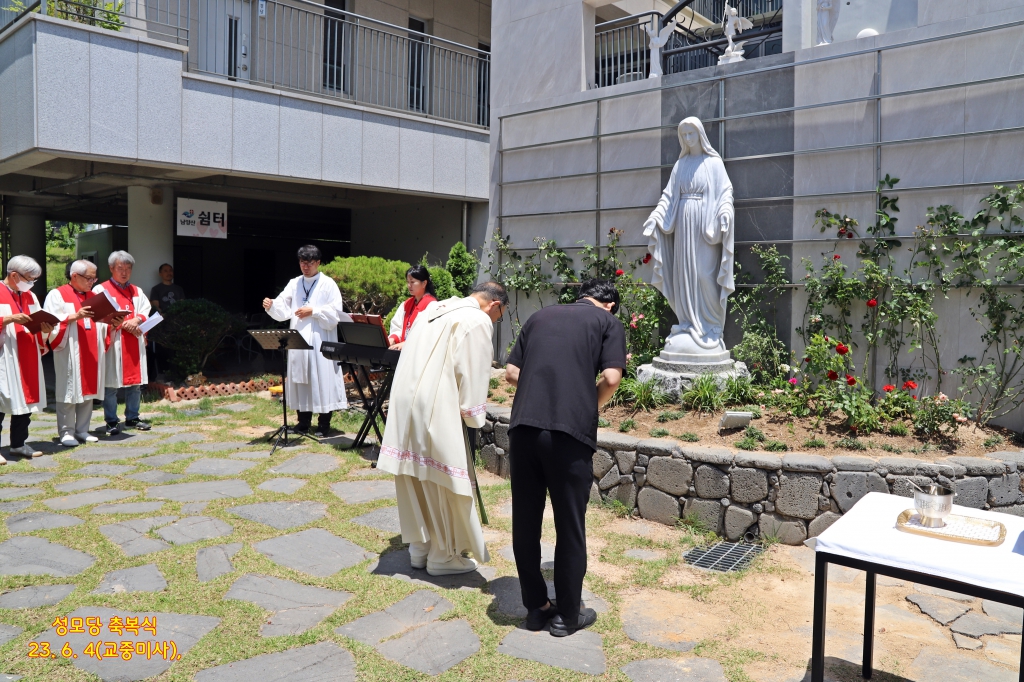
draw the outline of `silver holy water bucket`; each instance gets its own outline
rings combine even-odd
[[[922,525],[926,527],[935,528],[944,527],[944,520],[952,511],[953,498],[955,494],[952,490],[940,485],[932,484],[915,491],[914,497],[916,510],[920,516]]]

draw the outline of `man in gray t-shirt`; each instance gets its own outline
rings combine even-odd
[[[178,301],[185,299],[185,295],[183,289],[178,285],[173,283],[174,271],[172,265],[165,263],[159,267],[159,274],[161,279],[161,283],[156,285],[151,289],[150,298],[154,309],[166,312],[166,309]]]

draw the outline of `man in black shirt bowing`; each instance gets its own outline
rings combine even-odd
[[[518,387],[512,408],[509,431],[512,498],[513,546],[529,630],[541,630],[550,618],[552,636],[565,636],[595,623],[595,610],[581,607],[581,590],[587,566],[585,515],[593,479],[592,457],[596,446],[599,406],[612,398],[626,367],[625,332],[616,315],[620,297],[612,282],[593,279],[583,283],[575,304],[545,307],[532,315],[523,327],[509,357],[506,369],[506,381]],[[548,601],[546,584],[540,569],[542,520],[548,492],[551,498],[557,537],[554,570],[556,605]]]

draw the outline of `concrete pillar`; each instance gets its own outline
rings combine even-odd
[[[170,188],[153,188],[141,186],[128,187],[128,250],[136,260],[131,282],[147,293],[159,280],[158,267],[165,262],[173,265],[174,225],[174,197]]]
[[[27,208],[11,207],[9,217],[11,238],[10,249],[10,256],[26,255],[35,259],[44,271],[33,289],[41,304],[47,294],[46,275],[46,226],[45,217],[42,211]],[[5,269],[3,276],[7,274]]]
[[[783,14],[783,28],[782,47],[784,53],[814,46],[816,38],[816,0],[787,0],[786,10]]]

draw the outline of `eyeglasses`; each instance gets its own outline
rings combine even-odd
[[[97,281],[99,279],[95,276],[88,276],[77,273],[72,273],[73,275],[81,278],[90,283]]]

